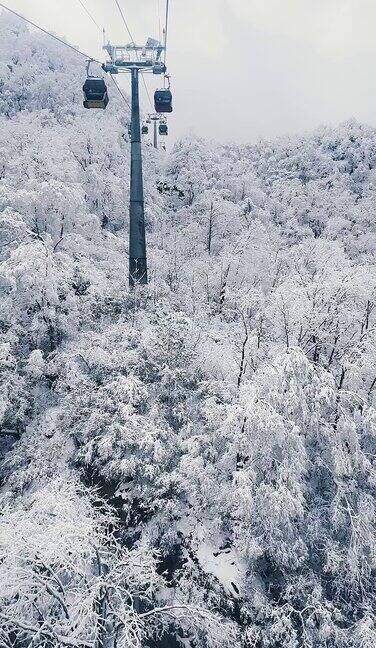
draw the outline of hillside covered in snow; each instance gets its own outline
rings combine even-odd
[[[376,390],[375,303],[376,297],[376,129],[352,122],[301,137],[243,146],[219,144],[193,137],[177,142],[169,154],[156,152],[146,141],[143,147],[149,271],[149,286],[128,290],[129,111],[109,81],[110,103],[106,111],[84,111],[81,90],[86,65],[79,57],[43,34],[31,33],[18,21],[3,15],[0,21],[0,645],[9,648],[179,648],[373,648],[376,644],[375,528]]]

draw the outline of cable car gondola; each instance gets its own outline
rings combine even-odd
[[[147,135],[149,130],[147,125],[143,125],[142,128],[142,133],[143,135]]]
[[[85,108],[90,109],[105,109],[109,102],[108,94],[106,85],[103,79],[99,78],[88,78],[83,86],[84,98],[83,104]]]
[[[84,100],[83,104],[86,109],[105,109],[109,102],[107,87],[103,78],[97,77],[90,75],[90,65],[91,61],[88,61],[87,70],[87,78],[83,86]]]
[[[155,91],[154,97],[155,111],[158,113],[170,113],[173,111],[172,104],[172,94],[170,89],[160,89]]]
[[[167,136],[168,134],[168,128],[167,124],[163,123],[162,122],[159,126],[159,134],[162,136]]]

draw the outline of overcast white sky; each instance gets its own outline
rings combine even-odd
[[[170,120],[171,133],[174,139],[189,131],[223,140],[254,141],[260,138],[307,130],[324,123],[336,123],[352,117],[376,125],[376,0],[170,0],[171,7],[168,61],[173,80],[174,113]],[[85,13],[78,0],[4,0],[6,4],[47,28],[65,37],[92,55],[101,58],[101,35]],[[135,39],[143,43],[147,36],[158,36],[158,0],[120,0]],[[82,0],[90,10],[99,24],[105,26],[108,38],[113,42],[129,42],[114,0]],[[155,88],[155,79],[147,77],[151,90]],[[164,13],[165,0],[159,0],[160,12]],[[127,88],[127,76],[120,80]]]

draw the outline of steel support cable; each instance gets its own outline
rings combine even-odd
[[[168,31],[169,9],[169,0],[166,0],[166,9],[165,18],[164,39],[164,57],[163,62],[166,67],[167,44]],[[166,72],[164,74],[163,85],[164,89],[166,86]],[[169,84],[168,88],[169,86],[170,88],[170,82]]]
[[[131,105],[129,101],[123,93],[120,87],[117,83],[112,75],[110,73],[110,77],[112,81],[117,89],[119,93],[129,108],[131,109]]]
[[[160,0],[157,0],[157,12],[158,26],[158,30],[159,40],[160,42],[162,37],[161,30],[161,19],[160,4]]]
[[[61,38],[55,35],[22,15],[0,2],[0,7],[8,11],[27,23],[46,34],[77,53],[85,58],[100,64],[101,65],[100,61],[79,50],[79,49],[68,43]]]
[[[169,10],[169,0],[166,0],[166,9],[165,28],[164,48],[164,64],[166,64],[167,41],[168,31]]]
[[[123,21],[130,38],[133,45],[135,45],[135,42],[131,33],[128,25],[123,11],[118,0],[115,0],[115,2],[117,6]]]
[[[122,19],[128,34],[131,40],[132,45],[134,46],[136,45],[123,11],[119,2],[119,0],[115,0],[115,2],[117,6]],[[147,96],[151,108],[153,111],[153,106],[148,88],[147,87],[145,79],[143,74],[141,74],[142,79],[143,83]],[[136,55],[138,61],[139,57],[136,49]]]
[[[148,99],[150,106],[153,112],[154,108],[154,107],[152,103],[150,95],[145,79],[143,75],[142,76],[143,82]]]
[[[95,25],[101,32],[103,31],[102,29],[97,22],[94,17],[86,6],[83,0],[78,0],[79,3],[91,20]]]

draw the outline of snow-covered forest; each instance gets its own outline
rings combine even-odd
[[[81,90],[85,69],[82,58],[45,35],[29,31],[20,21],[3,14],[0,21],[0,499],[0,648],[376,648],[375,524],[376,392],[375,312],[376,296],[376,129],[354,122],[316,131],[310,135],[247,146],[217,144],[193,136],[175,144],[168,154],[143,146],[150,285],[128,291],[129,113],[112,84],[107,111],[84,111]]]

